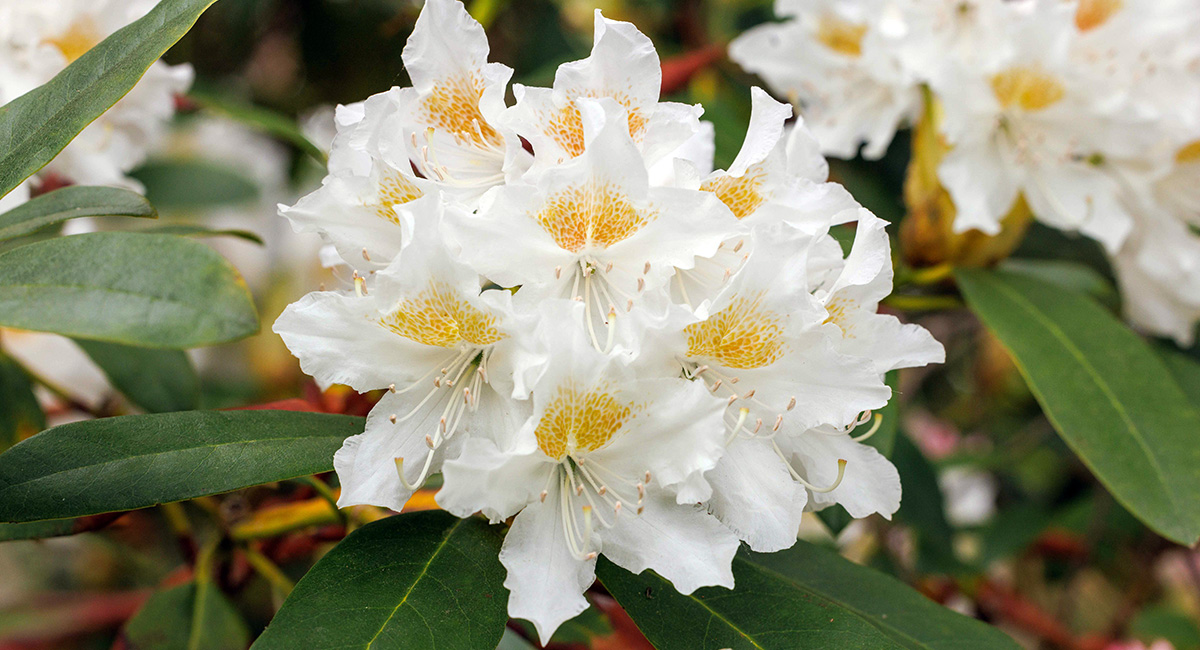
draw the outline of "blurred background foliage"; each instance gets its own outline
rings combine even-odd
[[[900,434],[891,455],[904,481],[904,502],[893,522],[876,517],[852,523],[832,510],[806,520],[802,535],[836,545],[850,558],[891,573],[947,606],[994,623],[1031,648],[1099,649],[1150,646],[1200,650],[1200,559],[1195,551],[1163,541],[1121,508],[1055,434],[1003,347],[958,305],[952,291],[904,264],[916,252],[900,250],[898,239],[905,217],[903,189],[910,151],[904,134],[881,161],[831,161],[832,175],[866,206],[889,222],[897,243],[897,292],[889,304],[928,327],[947,348],[946,365],[903,373],[898,384]],[[320,183],[322,151],[332,134],[332,108],[408,82],[400,54],[420,7],[402,0],[220,0],[165,58],[194,65],[198,76],[167,144],[134,174],[168,224],[234,231],[211,240],[246,275],[267,325],[286,304],[331,279],[317,261],[318,240],[294,234],[275,210]],[[198,557],[218,558],[217,579],[232,608],[215,623],[228,632],[226,647],[242,647],[264,627],[294,582],[353,525],[384,514],[358,508],[343,521],[325,502],[324,483],[296,481],[76,524],[100,530],[67,538],[0,543],[0,649],[176,647],[156,637],[179,612],[139,612],[152,589],[186,582]],[[549,85],[558,64],[588,55],[594,9],[633,23],[653,39],[663,60],[666,99],[702,104],[716,131],[716,166],[730,164],[747,128],[753,79],[723,57],[723,45],[746,28],[772,18],[768,0],[472,0],[467,6],[489,31],[493,60],[512,66],[516,83]],[[255,338],[195,354],[201,408],[219,408],[289,399],[300,408],[362,415],[374,400],[336,387],[323,394],[300,372],[295,361],[268,327]],[[53,424],[85,416],[136,411],[77,350],[73,357],[46,341],[16,344],[17,334],[5,333],[7,350],[40,374],[38,383],[59,385],[74,398],[42,394],[45,417]],[[1118,307],[1110,269],[1094,243],[1035,225],[1007,264],[1093,296],[1112,309]],[[558,632],[553,648],[649,648],[614,602],[597,588],[592,608]],[[5,397],[0,414],[9,443],[44,428],[37,407]],[[535,648],[529,628],[514,621],[501,648]],[[230,538],[205,529],[221,521],[244,546],[205,550],[203,540]],[[0,365],[0,388],[6,396],[30,380],[17,368]],[[414,500],[417,509],[433,506],[427,491]],[[59,362],[44,369],[37,356]]]

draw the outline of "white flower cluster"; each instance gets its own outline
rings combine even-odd
[[[49,81],[69,64],[114,32],[146,14],[158,0],[0,0],[0,106]],[[191,86],[193,74],[189,65],[169,66],[160,61],[153,64],[133,90],[81,133],[40,173],[44,176],[55,175],[60,182],[137,187],[137,183],[124,175],[144,160],[148,149],[160,139],[175,109],[174,97]],[[3,207],[9,207],[28,199],[30,189],[27,183],[2,199]]]
[[[956,231],[977,229],[994,235],[1020,194],[1040,220],[1053,227],[1085,233],[1101,242],[1114,262],[1131,321],[1147,331],[1191,344],[1200,306],[1200,204],[1200,2],[1186,0],[776,0],[776,12],[788,20],[754,28],[731,44],[731,57],[800,106],[827,154],[851,158],[865,142],[864,157],[882,156],[898,128],[924,110],[941,110],[940,134],[952,148],[939,167],[939,178],[957,205]],[[922,87],[931,90],[932,106],[922,107]]]
[[[399,510],[432,471],[444,475],[436,502],[459,517],[481,511],[496,523],[515,516],[502,550],[512,615],[534,621],[543,639],[584,608],[598,553],[635,573],[651,567],[685,593],[706,585],[733,586],[730,562],[742,538],[754,549],[772,552],[794,544],[801,514],[839,502],[854,516],[891,515],[900,504],[900,479],[889,461],[862,440],[870,415],[890,398],[884,372],[943,360],[943,349],[924,329],[876,312],[878,302],[891,291],[892,267],[885,225],[827,179],[827,166],[806,129],[783,130],[791,109],[755,89],[753,117],[744,146],[729,171],[712,171],[712,127],[699,122],[700,107],[659,101],[661,69],[653,44],[630,24],[597,17],[591,56],[559,67],[552,89],[514,86],[515,105],[504,102],[511,69],[488,61],[486,34],[457,0],[427,0],[403,54],[412,83],[338,110],[338,130],[324,187],[282,211],[298,230],[320,232],[355,271],[353,290],[314,292],[290,307],[274,325],[303,367],[323,385],[342,383],[361,391],[389,388],[369,416],[364,434],[349,438],[335,457],[342,506],[371,504]],[[829,233],[830,226],[857,221],[857,235],[848,257]]]

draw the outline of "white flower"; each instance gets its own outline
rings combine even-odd
[[[677,149],[699,132],[700,107],[658,101],[662,75],[658,56],[651,41],[631,24],[605,19],[598,8],[595,12],[594,46],[589,58],[560,65],[551,89],[514,85],[516,104],[505,112],[502,122],[526,136],[533,148],[537,168],[560,163],[582,154],[586,146],[584,119],[576,102],[580,98],[610,98],[625,109],[629,135],[642,153],[644,165],[650,166]]]
[[[302,368],[323,386],[341,382],[360,391],[389,388],[389,392],[374,408],[365,433],[348,439],[334,460],[343,486],[340,505],[369,503],[399,509],[430,472],[436,471],[449,443],[478,430],[505,446],[512,433],[508,427],[520,407],[508,399],[528,393],[525,377],[538,361],[520,348],[516,336],[523,321],[512,312],[510,293],[503,291],[481,291],[476,274],[452,261],[438,241],[436,228],[430,228],[395,263],[374,275],[370,287],[359,277],[354,293],[314,292],[288,308],[273,327],[300,361]]]
[[[545,643],[556,628],[588,606],[582,594],[593,581],[595,560],[599,553],[636,574],[651,567],[685,594],[706,585],[734,586],[730,563],[738,545],[736,537],[698,506],[677,504],[670,488],[714,466],[723,448],[720,420],[725,401],[712,397],[699,383],[646,373],[589,347],[578,321],[576,327],[551,326],[540,330],[549,340],[551,364],[533,389],[533,412],[512,449],[504,451],[488,440],[469,439],[459,457],[444,466],[445,484],[437,496],[438,504],[461,517],[482,509],[494,522],[516,515],[499,557],[508,570],[509,614],[533,621]],[[573,320],[582,321],[581,308],[575,308]]]
[[[499,125],[498,118],[505,107],[504,95],[513,70],[499,63],[488,63],[489,46],[483,29],[457,0],[427,0],[403,52],[403,61],[414,86],[389,90],[371,98],[358,110],[362,119],[351,124],[347,116],[339,116],[339,144],[368,152],[396,169],[407,169],[410,163],[426,178],[438,182],[441,188],[473,209],[482,193],[521,172],[529,161],[518,137]]]
[[[24,2],[8,0],[0,5],[0,104],[5,103],[48,81],[69,64],[115,31],[146,14],[156,3],[152,0],[64,0],[57,2]],[[41,173],[57,175],[73,183],[138,186],[124,174],[144,161],[147,152],[163,135],[170,117],[174,114],[175,96],[186,91],[192,81],[192,68],[187,65],[170,66],[156,61],[128,94],[75,138]]]
[[[857,516],[895,512],[900,490],[895,469],[878,453],[846,435],[889,399],[884,372],[941,359],[941,348],[921,329],[874,312],[891,287],[890,253],[883,225],[832,182],[816,141],[801,123],[784,131],[791,109],[755,89],[753,117],[741,152],[729,170],[712,172],[713,128],[698,121],[699,109],[658,101],[661,72],[653,44],[629,24],[596,17],[592,55],[560,67],[553,88],[516,88],[517,105],[505,109],[501,93],[509,73],[487,63],[482,30],[451,0],[429,0],[404,56],[416,83],[339,109],[329,174],[322,189],[284,212],[298,228],[322,233],[357,270],[354,291],[315,293],[289,308],[274,326],[319,384],[345,383],[361,391],[394,386],[372,411],[363,434],[349,438],[334,460],[343,488],[340,504],[372,503],[398,509],[430,471],[444,474],[438,504],[462,518],[480,511],[495,522],[515,517],[501,551],[511,615],[532,620],[543,640],[584,608],[598,553],[633,572],[652,568],[686,594],[704,585],[732,586],[731,561],[741,537],[760,551],[791,546],[803,512],[837,501]],[[488,82],[454,106],[466,112],[471,130],[450,132],[416,109],[464,71]],[[849,259],[829,233],[829,226],[857,219],[860,233]],[[398,178],[412,191],[397,199]]]
[[[853,157],[865,141],[864,157],[878,158],[885,152],[897,129],[915,116],[921,102],[916,79],[901,65],[896,53],[881,42],[879,31],[871,27],[887,17],[885,0],[819,0],[812,2],[780,0],[775,4],[778,15],[790,17],[785,23],[760,25],[740,36],[730,45],[730,57],[744,68],[762,77],[774,90],[801,106],[808,125],[827,154],[845,158]]]

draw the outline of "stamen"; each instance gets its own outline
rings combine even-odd
[[[395,413],[389,415],[389,421],[394,425],[397,421],[397,417]]]
[[[365,260],[369,262],[371,261],[367,248],[363,248],[362,251],[362,255],[364,259]]]
[[[881,427],[883,418],[881,414],[874,414],[873,418],[874,421],[870,429],[865,433],[852,439],[857,442],[862,442],[873,436]]]
[[[790,411],[796,406],[797,400],[793,395],[790,399],[785,410]]]
[[[353,277],[356,295],[361,298],[369,294],[368,293],[365,283],[365,279],[355,271]]]
[[[650,261],[646,261],[643,270],[643,274],[648,274],[651,268],[651,264]]]

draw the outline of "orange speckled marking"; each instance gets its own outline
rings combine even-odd
[[[629,421],[636,417],[637,406],[623,402],[607,386],[599,385],[585,390],[572,383],[560,386],[542,416],[535,431],[539,448],[548,456],[560,460],[579,451],[592,452],[607,446]]]
[[[620,93],[606,94],[589,91],[570,94],[567,103],[548,119],[544,132],[554,140],[572,158],[584,153],[584,135],[581,114],[574,100],[580,97],[596,98],[603,97],[611,97],[628,110],[629,135],[636,140],[640,139],[646,127],[647,120],[640,110],[632,107],[632,100]]]
[[[778,360],[785,352],[783,337],[783,317],[761,306],[762,293],[750,297],[736,296],[729,306],[704,321],[687,326],[684,331],[688,338],[688,356],[710,358],[728,367],[743,369],[757,368],[769,365]]]
[[[862,53],[862,42],[868,27],[864,24],[852,23],[832,14],[824,14],[819,21],[816,36],[817,40],[830,49],[841,54],[852,57],[859,57]]]
[[[737,218],[741,219],[753,213],[766,199],[760,191],[765,177],[765,171],[759,166],[753,166],[741,177],[735,177],[724,175],[703,182],[700,187],[701,191],[711,192],[729,208]]]
[[[422,102],[428,118],[432,124],[453,134],[457,137],[469,140],[479,145],[497,147],[503,145],[503,140],[499,133],[486,121],[479,108],[479,101],[484,91],[484,83],[482,78],[474,73],[464,76],[447,78],[434,86],[433,90]]]
[[[653,214],[638,208],[615,186],[593,182],[565,190],[550,197],[534,217],[543,228],[551,235],[557,245],[568,251],[577,252],[591,245],[598,245],[606,248],[633,235],[654,218]]]
[[[992,77],[991,84],[994,94],[1002,106],[1006,108],[1018,107],[1028,111],[1037,111],[1048,107],[1060,101],[1065,96],[1065,89],[1059,81],[1047,72],[1035,66],[1016,66],[1003,71]]]
[[[448,285],[434,282],[416,297],[405,301],[394,311],[380,320],[381,325],[400,335],[423,344],[444,347],[453,347],[462,342],[480,346],[492,345],[506,337],[496,326],[495,317],[477,309],[463,300]]]
[[[405,204],[423,196],[423,191],[398,171],[392,170],[382,176],[379,183],[379,198],[375,208],[378,216],[399,226],[400,221],[393,208],[397,205]]]
[[[851,324],[848,321],[848,312],[852,311],[855,306],[854,302],[834,296],[825,306],[828,316],[824,323],[832,323],[838,326],[842,331],[844,337],[853,337]]]

